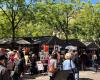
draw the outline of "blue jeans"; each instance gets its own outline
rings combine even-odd
[[[93,71],[97,72],[98,65],[97,64],[95,61],[93,61],[92,66],[93,67]]]

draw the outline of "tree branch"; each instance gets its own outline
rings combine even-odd
[[[8,0],[6,4],[8,9],[9,8],[10,8],[11,8],[12,7],[8,5],[12,5],[11,4]],[[9,10],[9,11],[10,17],[12,13],[11,13],[10,9]]]
[[[21,21],[25,15],[26,9],[25,9],[24,13],[17,23],[16,24],[14,28],[15,29]],[[27,10],[28,9],[31,3],[27,6]],[[16,16],[16,15],[15,14],[15,16]]]
[[[0,7],[9,20],[11,23],[11,18],[10,20],[9,15],[5,12],[7,11],[3,11],[5,10],[1,7]]]
[[[14,11],[15,15],[15,18],[17,16],[18,12],[18,6],[15,13]]]
[[[22,16],[17,23],[14,28],[15,30],[16,28],[20,22],[23,18],[25,16]]]

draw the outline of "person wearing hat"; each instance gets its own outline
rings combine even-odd
[[[65,55],[65,59],[63,63],[63,70],[70,70],[71,68],[75,68],[75,65],[73,61],[72,60],[72,54],[70,53],[66,53]]]
[[[6,59],[5,54],[4,56],[1,52],[0,54],[0,80],[11,80],[10,73],[5,66],[5,57]]]
[[[70,53],[66,53],[65,56],[65,60],[63,62],[63,70],[65,70],[70,74],[68,78],[66,79],[69,80],[75,80],[74,73],[73,69],[74,70],[75,69],[75,65],[73,61],[72,60],[72,54]]]

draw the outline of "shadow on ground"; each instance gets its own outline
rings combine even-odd
[[[82,71],[93,71],[93,67],[88,67],[84,70],[79,70]],[[98,66],[97,72],[100,72],[100,66]]]
[[[47,74],[36,74],[36,75],[24,74],[24,79],[28,80],[29,79],[35,79],[37,77],[43,76],[47,76]]]
[[[47,74],[41,74],[35,75],[25,74],[24,77],[25,80],[32,79],[34,79],[41,76],[47,76]],[[94,79],[86,78],[81,78],[78,80],[92,80]]]
[[[92,80],[94,79],[86,78],[81,78],[78,80]]]

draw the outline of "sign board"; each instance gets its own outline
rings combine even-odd
[[[41,61],[37,61],[37,65],[38,71],[40,71],[44,70],[44,67],[42,62]]]

